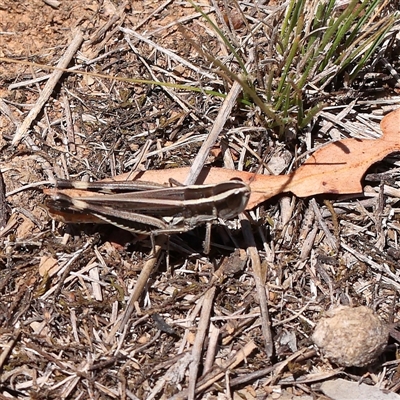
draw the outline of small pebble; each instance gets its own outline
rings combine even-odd
[[[389,330],[386,324],[384,324],[372,310],[365,306],[353,307],[341,306],[327,312],[325,317],[318,323],[312,336],[313,341],[323,355],[332,362],[340,366],[349,367],[353,366],[362,367],[370,364],[376,360],[385,348],[388,340]]]

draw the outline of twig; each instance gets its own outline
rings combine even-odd
[[[171,22],[170,23],[157,28],[147,33],[149,37],[153,37],[160,34],[160,33],[164,31],[171,32],[171,28],[175,27],[182,24],[186,24],[188,22],[203,16],[203,14],[199,12],[177,19],[175,19]],[[214,8],[210,8],[208,11],[204,12],[204,14],[209,14],[213,13],[214,12]]]
[[[147,22],[154,17],[157,17],[160,13],[162,11],[172,2],[174,1],[172,0],[168,0],[162,4],[152,12],[145,18],[140,21],[133,29],[133,31],[136,31]]]
[[[231,370],[234,368],[244,360],[257,348],[256,344],[252,341],[250,341],[234,355],[221,365],[221,367],[217,367],[211,372],[201,379],[195,391],[196,394],[202,392],[225,375],[226,370],[230,369]],[[183,400],[190,397],[190,391],[188,394],[188,390],[184,390],[169,399],[172,400]]]
[[[197,393],[202,391],[211,386],[215,382],[225,375],[225,371],[229,369],[232,370],[250,355],[258,346],[252,341],[247,342],[239,351],[225,362],[223,363],[219,372],[217,371],[211,374],[200,381],[198,387],[196,391]]]
[[[190,172],[185,181],[184,184],[189,185],[195,183],[201,171],[208,156],[210,150],[217,140],[218,137],[224,126],[226,121],[230,114],[238,96],[241,90],[240,84],[235,81],[228,95],[225,99],[222,105],[211,131],[201,147],[191,167]]]
[[[259,370],[248,374],[241,375],[231,380],[231,386],[234,387],[238,385],[242,385],[252,381],[257,380],[264,377],[268,374],[275,371],[281,371],[282,367],[286,367],[290,362],[294,361],[298,361],[302,360],[303,361],[315,356],[316,352],[315,350],[311,350],[306,353],[303,348],[287,358],[283,361],[275,364],[272,366],[265,368]]]
[[[19,338],[20,334],[20,329],[17,329],[13,334],[13,336],[6,344],[2,345],[3,350],[1,354],[0,355],[0,369],[2,370],[5,361]]]
[[[110,343],[113,339],[117,331],[127,331],[125,326],[128,325],[129,320],[134,310],[135,306],[135,302],[139,299],[148,280],[157,262],[162,249],[162,247],[166,240],[166,237],[162,236],[157,238],[157,243],[154,248],[150,256],[150,258],[145,264],[140,274],[133,290],[130,296],[127,306],[123,315],[119,322],[118,320],[109,334],[105,341],[106,343]]]
[[[32,123],[38,115],[46,102],[47,102],[56,85],[61,77],[65,69],[80,46],[83,41],[83,34],[78,30],[73,32],[74,38],[63,56],[59,61],[56,68],[53,72],[50,79],[48,81],[45,86],[34,107],[32,108],[23,122],[18,128],[12,141],[12,145],[16,146],[26,134]]]
[[[330,231],[323,218],[319,208],[314,198],[310,200],[310,205],[312,206],[315,216],[315,218],[321,228],[326,236],[326,238],[328,242],[331,247],[335,252],[338,250],[338,246],[336,242],[336,240],[332,233]]]
[[[74,132],[74,128],[71,110],[67,95],[64,93],[62,97],[64,108],[66,125],[67,137],[67,145],[69,150],[72,154],[76,154],[76,149]]]
[[[211,323],[210,326],[210,330],[209,341],[207,349],[206,358],[204,364],[204,371],[203,375],[210,371],[215,362],[215,357],[217,353],[218,340],[219,340],[220,333],[220,329]]]
[[[125,17],[125,9],[128,3],[129,2],[125,1],[117,8],[116,7],[115,11],[104,25],[99,27],[88,42],[88,45],[91,45],[99,43],[106,34],[106,33],[117,21],[122,20],[122,22]],[[104,49],[104,46],[101,46],[101,49]],[[110,35],[111,37],[112,35],[113,31]],[[106,37],[106,41],[108,40]]]
[[[266,288],[265,284],[266,278],[266,272],[262,269],[267,267],[262,265],[249,222],[243,213],[240,217],[243,233],[247,247],[247,251],[251,260],[257,292],[259,300],[261,316],[261,322],[266,354],[268,357],[272,357],[273,353],[273,344],[270,319],[267,304]]]
[[[190,172],[185,181],[184,184],[189,185],[195,183],[201,171],[208,156],[210,150],[217,140],[218,137],[224,126],[226,121],[232,110],[238,96],[242,88],[241,84],[236,81],[233,84],[231,89],[224,101],[219,111],[212,129],[207,138],[201,147],[191,167]],[[250,71],[251,65],[254,60],[253,56],[250,55],[246,66],[246,70]]]
[[[215,285],[205,293],[202,305],[202,309],[199,322],[196,336],[193,347],[192,354],[192,358],[193,360],[190,365],[189,372],[188,400],[194,400],[197,378],[202,350],[210,320],[210,316],[213,305],[216,288]]]
[[[187,366],[191,361],[192,357],[190,353],[187,353],[171,366],[166,373],[157,383],[154,387],[150,395],[147,396],[147,400],[151,400],[155,398],[158,393],[162,390],[163,386],[167,383],[171,384],[175,384],[179,383],[179,377],[184,374],[180,372],[186,370]]]
[[[6,226],[8,219],[8,212],[6,200],[5,186],[2,173],[0,171],[0,229],[4,228]]]

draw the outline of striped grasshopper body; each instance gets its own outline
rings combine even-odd
[[[203,185],[178,186],[170,187],[138,182],[98,182],[90,183],[59,180],[56,184],[56,189],[46,191],[49,196],[46,203],[51,215],[55,217],[62,216],[65,222],[72,222],[76,216],[80,217],[80,222],[85,222],[85,217],[94,217],[98,220],[111,224],[131,232],[149,235],[169,234],[186,232],[201,224],[210,223],[219,219],[230,219],[234,218],[245,209],[250,196],[250,188],[244,182],[237,180],[228,181],[217,184]],[[74,193],[83,193],[70,195],[66,189],[75,189]]]

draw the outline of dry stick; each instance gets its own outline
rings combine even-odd
[[[38,115],[46,102],[47,102],[56,85],[64,72],[63,70],[67,67],[72,58],[83,42],[83,34],[79,31],[73,31],[74,38],[63,56],[59,61],[54,71],[45,86],[34,107],[32,108],[23,122],[18,128],[12,141],[12,145],[16,146],[26,134],[32,123]]]
[[[19,126],[20,122],[14,115],[11,110],[7,103],[5,103],[3,99],[0,98],[0,112],[2,112],[5,116],[9,118],[12,123],[17,127]]]
[[[115,11],[104,25],[99,27],[88,42],[89,45],[91,45],[99,43],[106,34],[106,33],[111,27],[113,25],[119,20],[121,19],[123,20],[125,16],[125,9],[128,4],[127,0],[125,2],[121,4],[118,8],[115,9]]]
[[[246,244],[248,254],[251,259],[252,267],[257,291],[259,299],[261,318],[262,330],[265,343],[265,350],[268,357],[272,357],[273,353],[273,343],[271,330],[271,326],[267,304],[266,289],[265,285],[266,277],[266,272],[263,268],[260,259],[253,234],[248,220],[244,214],[241,214],[239,218],[241,222],[243,234]]]
[[[0,171],[0,229],[4,228],[7,224],[8,218],[8,210],[6,201],[6,197],[5,186],[2,173]]]
[[[68,98],[66,94],[64,93],[62,97],[62,100],[64,105],[65,119],[66,122],[67,142],[68,149],[72,154],[76,154],[76,147],[75,142],[74,127],[72,115],[70,106]]]
[[[190,169],[190,171],[184,183],[184,184],[189,185],[195,183],[203,167],[211,148],[215,143],[234,105],[242,87],[240,83],[235,80],[230,91],[224,101],[219,111],[212,129],[207,138],[201,147]],[[255,56],[251,53],[246,64],[246,69],[249,73]]]
[[[322,216],[321,212],[319,208],[315,199],[316,198],[310,199],[310,203],[313,209],[315,217],[315,219],[325,234],[328,243],[335,252],[338,250],[338,245],[334,236],[330,231]]]
[[[195,340],[192,351],[192,356],[193,360],[190,365],[189,373],[188,400],[195,400],[195,393],[197,378],[199,367],[203,346],[210,320],[210,316],[215,294],[216,288],[215,286],[209,289],[208,289],[204,296],[202,305],[202,309],[199,322]]]
[[[204,364],[204,370],[203,375],[207,374],[212,368],[212,367],[215,363],[215,357],[217,353],[218,342],[220,335],[220,329],[215,326],[212,324],[210,324],[210,329],[209,342],[208,344],[206,356]]]
[[[14,346],[19,338],[21,330],[20,329],[16,329],[13,334],[13,337],[6,344],[2,345],[3,350],[1,354],[0,355],[0,370],[4,369],[3,368],[4,363],[6,360],[8,356],[14,347]]]
[[[158,15],[172,2],[174,1],[172,0],[168,0],[151,13],[134,27],[133,30],[136,31],[153,17]]]
[[[195,392],[197,394],[203,391],[209,387],[223,377],[228,369],[231,370],[233,369],[249,356],[258,346],[252,341],[248,341],[241,349],[237,351],[235,355],[231,357],[225,362],[223,362],[221,366],[216,366],[214,371],[201,378]],[[174,396],[168,400],[184,400],[190,398],[190,394],[189,389],[180,392]]]
[[[235,47],[239,47],[239,45],[237,39],[232,31],[225,20],[228,16],[229,19],[229,13],[225,14],[225,19],[223,13],[216,0],[211,0],[210,2],[215,10],[215,14],[218,18],[218,23],[214,17],[214,15],[210,15],[209,17],[213,22],[216,25],[220,25],[221,29],[227,37],[227,38],[231,44],[232,43]],[[219,35],[217,37],[222,44],[225,44],[224,43],[222,39]],[[226,45],[222,45],[223,49],[222,51],[226,50]],[[229,54],[224,54],[225,57]],[[226,4],[225,2],[225,6],[227,6]]]
[[[212,129],[200,149],[191,167],[190,172],[184,183],[186,185],[190,185],[195,183],[203,167],[211,148],[215,143],[232,109],[241,90],[241,85],[235,81],[228,95],[225,99],[221,107]]]
[[[122,332],[127,331],[125,327],[128,323],[129,319],[131,316],[135,308],[135,302],[139,299],[148,280],[157,262],[162,249],[162,247],[166,240],[166,236],[159,236],[156,241],[157,242],[155,246],[150,255],[150,259],[146,262],[140,274],[133,290],[128,301],[128,303],[122,318],[118,321],[116,323],[106,339],[105,343],[110,343],[114,337],[117,331]]]
[[[344,120],[347,115],[351,112],[357,102],[357,99],[353,101],[348,105],[341,111],[336,116],[336,118],[340,121]],[[328,122],[319,130],[321,133],[327,133],[334,126],[334,122]],[[329,132],[330,135],[333,140],[339,140],[333,136],[331,132]]]
[[[305,353],[305,349],[302,349],[293,354],[283,361],[268,367],[252,372],[252,373],[240,375],[230,381],[232,387],[239,385],[247,384],[253,381],[263,378],[268,374],[272,372],[277,371],[281,372],[283,368],[287,367],[288,364],[293,361],[303,361],[315,356],[316,352],[314,349]]]
[[[203,391],[224,376],[226,371],[229,369],[232,370],[238,365],[242,362],[256,349],[257,349],[257,345],[251,340],[243,346],[235,355],[222,364],[221,368],[221,372],[210,373],[209,376],[204,377],[199,383],[199,385],[196,391],[198,393]]]
[[[162,389],[165,384],[175,384],[175,386],[178,382],[177,376],[178,378],[181,374],[181,371],[186,370],[187,366],[191,361],[192,357],[190,353],[186,353],[175,363],[169,368],[165,374],[156,384],[153,388],[151,393],[145,398],[148,400],[153,400]]]

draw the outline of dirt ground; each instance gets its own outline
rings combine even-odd
[[[188,1],[149,1],[1,0],[0,5],[0,165],[4,182],[0,210],[0,398],[29,399],[337,399],[323,384],[343,385],[337,378],[364,383],[367,390],[383,389],[400,393],[400,379],[397,361],[400,278],[397,269],[399,257],[399,158],[397,153],[372,166],[363,181],[364,194],[315,196],[300,199],[289,193],[279,195],[252,210],[247,216],[212,227],[210,254],[204,251],[205,226],[167,238],[133,234],[110,224],[67,224],[51,218],[43,189],[53,187],[55,179],[96,181],[132,171],[167,170],[191,165],[213,127],[232,82],[229,76],[215,73],[216,68],[203,52],[204,48],[236,72],[240,70],[213,26]],[[313,127],[293,137],[290,128],[283,138],[266,126],[261,111],[238,97],[206,159],[205,165],[281,175],[293,171],[316,146],[347,137],[377,138],[382,117],[398,107],[398,77],[381,62],[371,63],[355,89],[336,82],[329,95],[328,108],[314,119]],[[269,64],[268,43],[262,30],[270,27],[272,13],[283,15],[282,2],[241,3],[242,15],[232,3],[212,1],[201,5],[232,43],[245,43],[243,53],[254,45],[257,65]],[[330,351],[311,336],[325,312],[340,305],[358,311],[335,326],[328,325]],[[77,70],[61,73],[41,107],[37,107],[49,78],[58,71],[53,68],[77,41],[66,67]],[[398,68],[398,23],[393,29],[392,68]],[[142,80],[195,87],[196,91],[164,85],[156,85]],[[36,105],[37,111],[28,127],[23,127]],[[398,3],[382,5],[397,13]],[[252,79],[258,81],[262,71],[253,70]],[[348,115],[337,117],[340,110],[348,107]]]

